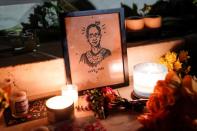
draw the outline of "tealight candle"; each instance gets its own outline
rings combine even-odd
[[[75,103],[78,99],[78,90],[76,85],[69,84],[67,85],[62,87],[62,92],[61,90],[62,96],[65,96],[69,98],[72,98]]]
[[[133,75],[134,90],[134,94],[138,97],[148,98],[153,91],[157,81],[160,80],[164,80],[167,73],[167,68],[163,65],[156,63],[141,63],[134,66]]]
[[[74,107],[73,100],[64,96],[57,96],[53,97],[47,100],[46,103],[48,119],[49,122],[53,123],[57,121],[72,119],[72,118],[74,114]]]

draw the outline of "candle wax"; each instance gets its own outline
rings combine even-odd
[[[73,104],[73,100],[64,96],[56,96],[54,97],[53,97],[47,100],[46,102],[46,106],[51,109],[63,109],[68,107]]]

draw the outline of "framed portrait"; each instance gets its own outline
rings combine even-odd
[[[121,7],[120,9],[100,10],[87,11],[83,11],[64,13],[60,14],[60,19],[62,34],[62,41],[65,64],[67,83],[77,85],[79,91],[95,88],[110,86],[111,88],[125,86],[129,84],[128,71],[127,54],[127,50],[125,34],[124,17],[124,11]]]

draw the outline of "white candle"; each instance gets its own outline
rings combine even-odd
[[[70,98],[68,98],[64,96],[56,96],[51,98],[46,101],[47,112],[48,120],[49,122],[54,123],[58,121],[70,119],[72,119],[74,115],[74,107],[73,100]]]
[[[53,97],[47,100],[46,102],[46,106],[51,109],[63,109],[68,107],[73,104],[73,100],[64,96],[56,96],[54,97]]]
[[[153,91],[157,81],[160,80],[164,80],[167,73],[167,68],[163,65],[155,63],[141,63],[134,66],[133,75],[134,90],[134,94],[140,97],[148,98]]]
[[[62,96],[64,96],[69,98],[73,98],[72,99],[75,103],[78,99],[78,90],[76,85],[73,85],[69,84],[67,85],[62,87],[62,92],[61,90]]]

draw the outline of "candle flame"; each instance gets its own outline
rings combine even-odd
[[[77,86],[69,84],[67,85],[66,86],[62,88],[62,96],[66,96],[65,97],[73,99],[73,100],[75,103],[78,99],[78,93]]]

